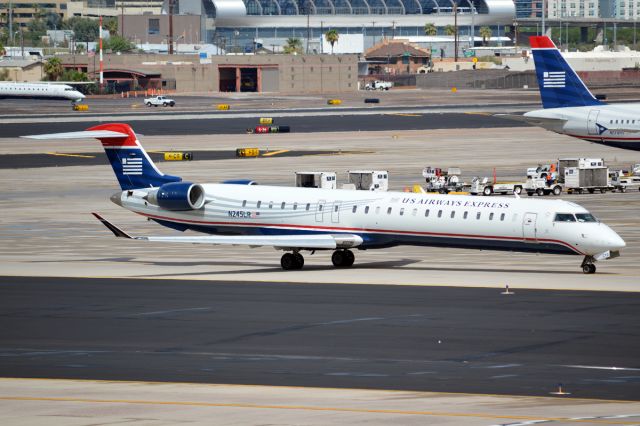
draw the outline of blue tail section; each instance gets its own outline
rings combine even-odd
[[[111,123],[92,127],[87,131],[110,131],[128,135],[120,136],[98,137],[102,143],[122,190],[127,190],[154,187],[158,187],[166,183],[182,181],[182,178],[176,176],[166,175],[159,171],[139,142],[135,134],[129,125],[118,123]]]
[[[577,107],[585,106],[602,105],[603,103],[595,98],[572,68],[566,61],[548,36],[532,36],[530,39],[541,97],[544,108]]]

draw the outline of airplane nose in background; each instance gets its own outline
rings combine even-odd
[[[110,199],[113,203],[119,205],[117,206],[122,206],[121,197],[122,193],[120,192],[113,194],[110,198]]]

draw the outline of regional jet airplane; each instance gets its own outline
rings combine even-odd
[[[635,103],[611,105],[596,99],[570,65],[565,60],[550,38],[546,36],[532,36],[530,39],[535,65],[538,83],[544,109],[527,112],[519,119],[555,132],[597,143],[632,150],[640,150],[640,104]]]
[[[27,136],[36,139],[98,138],[101,142],[122,189],[110,198],[114,203],[167,227],[180,231],[193,230],[211,235],[133,237],[98,215],[93,214],[118,237],[156,242],[269,246],[285,251],[280,264],[284,270],[301,269],[304,263],[302,251],[333,250],[332,261],[335,267],[350,267],[354,262],[353,249],[376,249],[402,245],[449,247],[473,249],[569,254],[583,256],[582,268],[584,273],[595,273],[594,262],[618,256],[625,243],[615,232],[579,205],[567,201],[511,198],[491,198],[471,196],[284,187],[252,185],[248,179],[244,185],[237,181],[215,184],[200,184],[182,181],[180,177],[163,174],[154,164],[139,142],[133,130],[126,124],[111,123],[99,125],[80,132]]]
[[[82,101],[86,96],[73,87],[67,84],[63,84],[59,82],[27,82],[23,83],[17,82],[0,82],[0,98],[21,98],[44,99],[70,100],[75,103]]]

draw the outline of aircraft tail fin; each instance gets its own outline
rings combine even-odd
[[[540,94],[544,108],[575,107],[597,105],[604,104],[596,99],[573,69],[564,58],[551,39],[546,36],[531,36],[530,39],[535,65]]]
[[[100,140],[115,174],[122,189],[127,190],[152,187],[157,187],[170,182],[179,182],[183,178],[164,174],[158,169],[139,142],[135,133],[129,125],[121,123],[109,123],[91,127],[85,131],[65,133],[25,136],[34,139],[76,139],[95,138]]]

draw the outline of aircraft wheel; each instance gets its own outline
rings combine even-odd
[[[304,265],[304,257],[299,253],[297,252],[293,254],[293,255],[295,259],[295,269],[302,269],[302,268]]]
[[[283,270],[291,270],[296,269],[297,264],[295,255],[291,253],[285,253],[281,258],[281,266]]]
[[[593,264],[586,264],[582,266],[583,272],[583,273],[588,274],[592,274],[596,272],[596,266]]]
[[[355,260],[355,256],[351,250],[344,250],[345,258],[345,262],[342,266],[349,267],[353,265]]]
[[[332,262],[334,266],[339,268],[344,267],[348,267],[352,266],[355,259],[355,257],[350,250],[335,250],[332,256]]]

